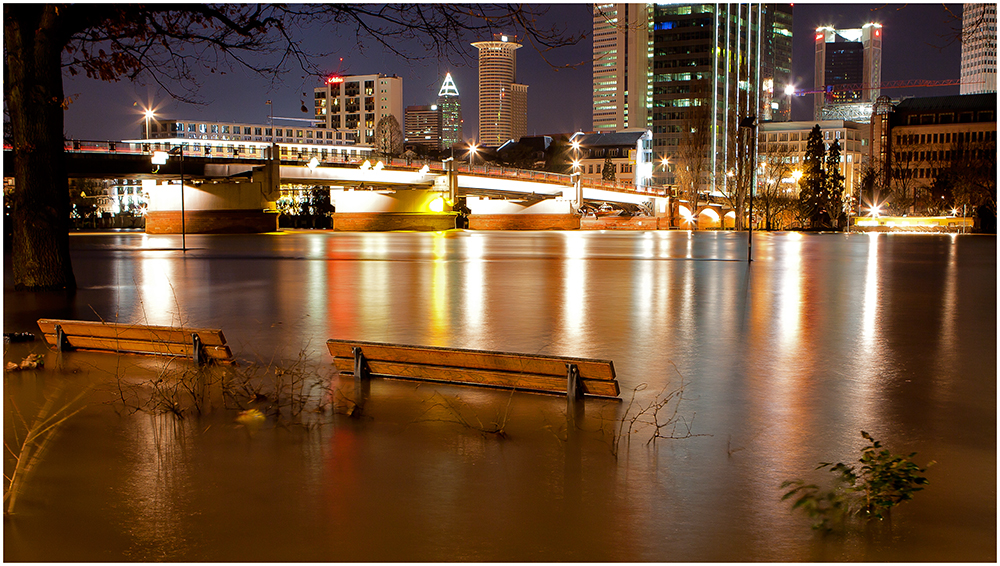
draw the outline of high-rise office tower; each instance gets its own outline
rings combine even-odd
[[[488,146],[497,147],[510,140],[519,140],[526,132],[526,117],[527,113],[526,94],[527,85],[516,85],[516,58],[515,51],[522,46],[505,35],[496,34],[493,41],[476,42],[471,44],[478,49],[479,57],[479,143]]]
[[[734,167],[734,146],[740,118],[752,115],[761,120],[789,120],[789,101],[784,92],[791,75],[792,6],[776,4],[594,4],[594,96],[593,125],[595,132],[639,128],[653,130],[652,148],[655,160],[654,183],[675,184],[681,148],[690,148],[694,143],[692,132],[702,131],[703,170],[700,183],[707,190],[720,189],[727,180],[726,173]],[[673,165],[663,167],[662,158],[668,158]]]
[[[651,7],[653,52],[651,73],[652,93],[651,118],[655,169],[653,182],[671,184],[682,182],[678,175],[679,169],[698,177],[697,184],[706,191],[725,191],[736,165],[736,144],[740,122],[750,116],[766,120],[765,108],[773,113],[773,98],[762,90],[765,84],[776,85],[786,81],[790,66],[782,53],[789,50],[791,7],[787,5],[763,4],[658,4]],[[669,167],[661,167],[662,158],[670,159]]]
[[[880,94],[879,86],[881,82],[882,27],[879,23],[868,23],[859,29],[846,29],[840,30],[829,27],[816,28],[814,39],[815,49],[814,87],[818,91],[844,85],[859,85],[858,89],[832,90],[828,93],[820,92],[814,95],[814,120],[823,119],[823,107],[833,105],[845,105],[874,102]]]
[[[651,5],[630,3],[594,4],[593,59],[593,128],[597,132],[621,130],[631,128],[648,128],[649,109],[652,99],[650,75],[653,47],[650,34],[652,26]]]
[[[963,21],[961,63],[961,79],[960,94],[972,94],[996,92],[996,81],[997,63],[996,21],[997,3],[982,4],[976,3],[965,3],[963,7]]]
[[[443,113],[440,106],[436,105],[411,106],[406,107],[405,114],[404,137],[404,143],[408,145],[420,145],[436,151],[441,148],[442,135]]]
[[[790,121],[791,97],[785,91],[792,81],[792,33],[793,13],[791,4],[765,4],[762,18],[763,26],[761,37],[761,103],[758,117],[763,121]]]
[[[463,124],[460,95],[450,73],[447,74],[438,94],[437,105],[441,112],[441,149],[447,149],[458,143],[463,141]]]

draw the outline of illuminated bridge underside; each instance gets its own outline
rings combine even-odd
[[[282,183],[342,187],[331,191],[331,199],[335,202],[334,229],[346,231],[421,230],[442,230],[456,227],[456,213],[442,211],[443,199],[449,196],[448,186],[449,174],[445,171],[379,170],[331,166],[323,167],[281,166]],[[468,228],[518,230],[580,229],[581,217],[578,211],[584,202],[607,202],[622,205],[650,205],[659,197],[649,194],[616,191],[583,186],[578,196],[576,187],[569,182],[527,180],[461,173],[456,175],[456,197],[466,197],[466,205],[470,211]]]
[[[422,189],[440,192],[434,185],[447,187],[441,178],[447,176],[447,171],[433,170],[427,172],[391,170],[363,170],[355,166],[351,167],[323,166],[312,169],[302,166],[284,166],[280,168],[281,183],[286,184],[319,185],[353,187],[369,187],[383,189]],[[457,177],[457,196],[487,197],[493,199],[523,199],[536,200],[571,197],[574,187],[568,183],[529,181],[459,173]],[[637,205],[651,201],[655,196],[647,193],[623,192],[589,187],[585,185],[581,188],[584,201],[622,203]]]

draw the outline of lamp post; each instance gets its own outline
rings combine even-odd
[[[580,151],[580,142],[576,139],[571,140],[571,146],[573,151],[573,155],[572,170],[575,171],[580,168],[580,161],[579,157]]]
[[[666,155],[661,158],[661,163],[664,175],[663,181],[664,194],[667,194],[666,188],[670,185],[667,184],[668,176],[668,171],[669,159]],[[675,196],[674,194],[670,196]]]
[[[148,140],[150,139],[150,121],[153,116],[154,118],[154,111],[148,108],[145,112],[145,127],[144,138]]]
[[[471,142],[469,148],[469,153],[470,173],[472,172],[472,168],[474,163],[474,157],[477,151],[477,144]]]
[[[739,129],[747,129],[751,138],[748,149],[745,141],[743,151],[748,151],[749,155],[745,157],[741,154],[740,159],[740,163],[745,169],[746,165],[744,162],[749,159],[751,167],[749,175],[750,179],[749,186],[749,220],[748,243],[748,263],[752,261],[752,243],[753,221],[753,194],[755,186],[757,165],[756,162],[756,115],[751,115],[741,120],[739,124]]]
[[[179,144],[178,146],[166,152],[158,151],[154,152],[152,156],[152,164],[161,165],[165,164],[170,154],[179,154],[179,163],[181,198],[181,222],[182,244],[182,252],[186,252],[186,236],[185,213],[185,197],[184,184],[183,161],[183,144]]]
[[[182,143],[174,150],[170,150],[172,152],[176,150],[179,155],[179,162],[181,201],[181,217],[182,239],[182,252],[186,252],[186,237],[185,214],[185,192],[183,168],[183,160],[184,152]]]

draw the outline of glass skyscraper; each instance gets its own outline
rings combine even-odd
[[[653,131],[654,183],[676,184],[676,168],[683,139],[690,146],[694,120],[703,121],[710,141],[703,140],[705,168],[699,184],[707,191],[722,190],[728,173],[735,167],[735,140],[740,119],[753,115],[759,120],[787,121],[790,117],[790,102],[784,90],[791,80],[792,10],[791,4],[594,4],[594,97],[593,125],[595,132],[627,128],[647,128]],[[665,157],[671,165],[662,166]]]

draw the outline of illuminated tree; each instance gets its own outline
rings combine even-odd
[[[615,181],[615,176],[614,165],[610,156],[607,156],[605,160],[602,171],[602,179],[605,181]]]
[[[681,134],[677,151],[671,158],[674,168],[676,181],[681,195],[687,199],[692,218],[693,229],[697,229],[700,196],[703,189],[704,178],[710,166],[709,151],[712,142],[711,129],[711,107],[708,103],[708,85],[700,83],[692,83],[691,92],[691,106],[685,108],[681,126]]]
[[[793,152],[789,144],[762,144],[758,149],[758,158],[761,168],[757,193],[755,194],[754,209],[764,220],[764,228],[769,231],[783,228],[781,218],[792,205],[796,196],[784,181],[792,177],[791,159]]]
[[[799,183],[800,189],[797,210],[798,217],[810,227],[818,227],[826,204],[824,196],[825,184],[824,166],[826,149],[820,126],[816,124],[810,132],[806,141],[806,149],[803,161],[803,173]]]
[[[825,208],[829,216],[834,228],[841,228],[841,220],[846,220],[846,213],[844,207],[845,178],[841,171],[841,147],[836,139],[827,152],[824,173],[824,192],[823,199]]]
[[[401,128],[396,118],[391,114],[381,118],[376,125],[374,136],[374,148],[377,154],[389,157],[402,155],[404,139]]]

